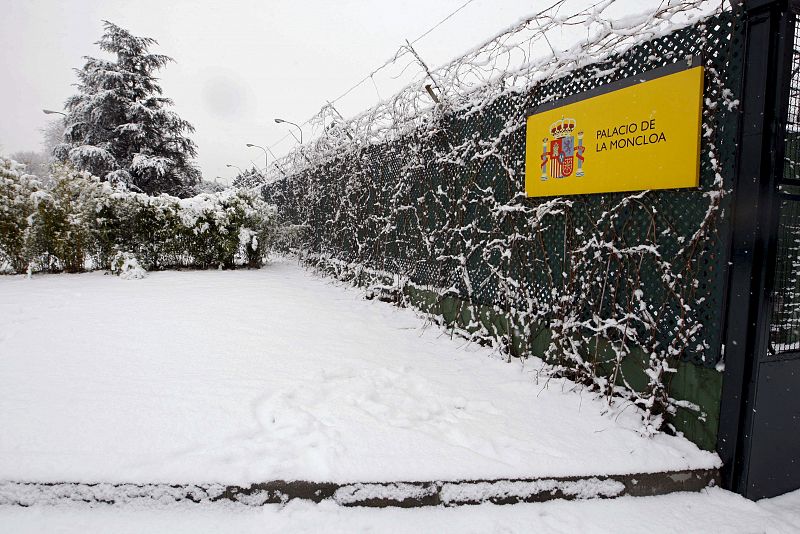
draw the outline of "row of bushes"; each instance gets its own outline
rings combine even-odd
[[[24,166],[0,156],[0,269],[13,272],[54,271],[76,272],[93,269],[109,269],[119,255],[134,256],[146,270],[181,267],[198,268],[232,268],[238,265],[259,267],[277,231],[274,207],[264,202],[257,193],[245,190],[231,190],[183,199],[165,195],[155,197],[117,189],[89,174],[64,166],[53,166],[51,184],[46,188],[33,176],[25,174]]]

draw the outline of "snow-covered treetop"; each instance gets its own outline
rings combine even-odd
[[[158,43],[150,37],[138,37],[108,21],[104,21],[105,32],[96,44],[104,51],[114,56],[113,60],[86,57],[84,67],[78,70],[78,93],[67,99],[65,106],[68,111],[64,140],[54,151],[57,158],[71,163],[108,181],[122,182],[132,189],[154,194],[165,192],[176,195],[188,195],[200,178],[200,173],[190,160],[196,156],[196,145],[184,134],[194,132],[192,125],[167,108],[173,105],[172,100],[164,96],[155,74],[173,60],[166,55],[149,53],[149,48]]]

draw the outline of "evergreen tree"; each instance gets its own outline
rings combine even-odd
[[[255,167],[251,168],[239,173],[232,181],[232,186],[236,188],[251,188],[264,183],[265,179],[260,170]]]
[[[57,159],[69,161],[79,169],[88,171],[104,180],[125,184],[132,189],[152,194],[167,193],[180,196],[191,195],[201,174],[191,161],[196,155],[196,145],[183,133],[195,131],[192,125],[167,108],[173,105],[172,99],[163,97],[155,73],[173,60],[169,56],[149,53],[149,48],[158,42],[151,38],[137,37],[108,21],[104,21],[105,32],[97,43],[102,50],[114,56],[115,61],[87,57],[84,67],[77,71],[79,92],[67,100],[65,106],[68,112],[64,140],[54,151]]]

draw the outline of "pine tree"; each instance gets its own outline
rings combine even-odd
[[[196,145],[184,133],[194,131],[192,125],[167,108],[173,105],[172,100],[162,96],[162,90],[154,74],[173,60],[165,55],[149,53],[149,48],[158,42],[151,38],[138,37],[108,21],[104,21],[105,32],[97,43],[102,50],[116,57],[114,61],[87,57],[84,67],[78,70],[78,93],[67,100],[65,106],[67,113],[64,140],[54,151],[57,159],[69,161],[79,169],[88,171],[104,180],[125,184],[132,189],[152,194],[167,193],[180,196],[191,195],[201,174],[191,161],[196,155]]]
[[[264,183],[265,179],[261,171],[254,166],[250,169],[241,172],[232,180],[232,186],[236,188],[251,188]]]

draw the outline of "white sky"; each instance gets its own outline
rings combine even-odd
[[[167,54],[177,60],[160,73],[165,95],[175,100],[174,110],[197,128],[193,138],[198,146],[198,161],[206,179],[229,181],[237,172],[225,164],[247,167],[254,163],[263,167],[263,152],[244,144],[272,145],[287,134],[287,126],[273,123],[277,116],[300,124],[392,55],[407,38],[411,41],[463,4],[467,0],[332,0],[233,0],[229,1],[149,0],[0,0],[0,73],[0,153],[40,149],[40,130],[49,118],[41,108],[61,110],[64,100],[74,92],[75,69],[83,65],[82,55],[102,55],[94,44],[102,33],[101,19],[108,19],[137,35],[153,37],[160,43],[153,51]],[[553,0],[475,0],[414,46],[431,67],[444,63],[530,13],[551,4]],[[375,77],[379,92],[384,99],[420,72],[413,66],[403,71],[404,63]],[[377,102],[376,88],[369,82],[337,104],[339,111],[347,117]],[[272,149],[280,157],[295,141],[290,136]]]

